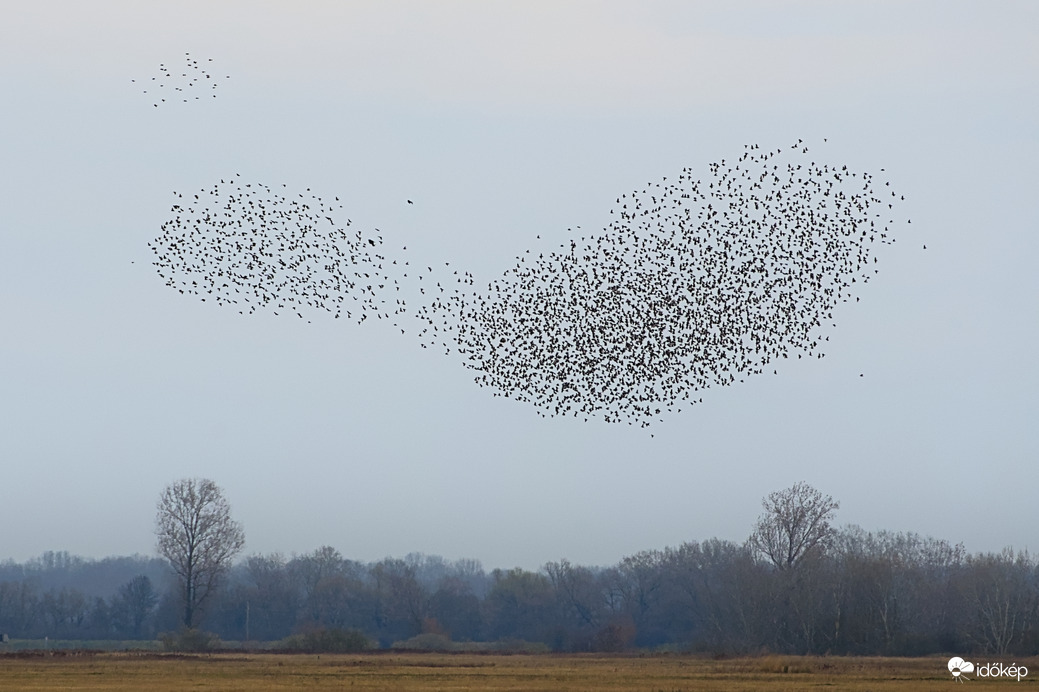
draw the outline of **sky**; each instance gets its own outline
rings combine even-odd
[[[610,565],[635,552],[715,537],[743,542],[769,493],[804,480],[840,502],[836,523],[924,534],[963,543],[969,551],[1038,550],[1039,334],[1039,213],[1039,6],[1030,2],[219,2],[99,2],[5,2],[0,29],[0,341],[0,559],[24,560],[51,549],[92,557],[155,553],[154,510],[163,486],[183,477],[209,477],[222,487],[247,535],[246,554],[303,554],[327,544],[363,562],[418,552],[532,569],[561,558],[584,565]],[[824,161],[884,176],[905,198],[894,244],[879,251],[879,273],[854,302],[838,306],[826,359],[781,362],[777,373],[702,392],[704,402],[650,428],[539,416],[534,408],[475,386],[471,370],[382,324],[239,313],[170,290],[157,275],[148,246],[170,215],[174,191],[196,191],[230,176],[338,197],[355,225],[408,245],[414,256],[465,267],[483,284],[501,276],[526,249],[560,247],[570,227],[603,228],[617,196],[681,171],[739,155],[747,144],[781,148],[802,137]],[[156,107],[140,85],[189,53],[221,80],[216,98]]]

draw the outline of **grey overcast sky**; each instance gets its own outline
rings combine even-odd
[[[916,532],[963,542],[969,550],[1038,549],[1039,337],[1039,4],[1032,2],[175,2],[6,2],[0,25],[0,560],[60,549],[91,557],[154,552],[154,505],[164,484],[186,476],[208,476],[224,488],[247,533],[247,553],[304,553],[326,544],[359,561],[416,551],[480,559],[486,567],[538,567],[550,559],[609,565],[634,552],[713,536],[742,542],[759,513],[762,495],[804,480],[841,501],[838,523]],[[156,275],[148,245],[169,215],[173,191],[197,191],[229,176],[340,197],[353,224],[407,244],[414,255],[465,266],[484,284],[502,274],[525,249],[564,243],[567,227],[602,228],[616,197],[689,167],[740,155],[746,143],[779,148],[804,137],[820,160],[882,175],[906,198],[895,244],[880,251],[879,276],[839,310],[825,360],[783,361],[775,374],[704,392],[704,404],[668,417],[651,429],[539,416],[533,408],[475,387],[470,372],[385,325],[314,318],[312,324],[265,312],[247,317],[168,289]],[[140,83],[182,63],[188,52],[221,80],[217,98],[155,107]]]

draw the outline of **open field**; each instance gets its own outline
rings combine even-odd
[[[190,655],[143,652],[99,653],[73,652],[23,652],[0,655],[0,690],[286,690],[295,689],[414,690],[569,690],[641,692],[795,690],[915,691],[948,690],[957,684],[947,671],[945,658],[758,657],[715,660],[690,656],[506,655],[395,653],[304,655],[227,653]],[[1039,659],[1015,661],[1031,671],[1022,681],[973,678],[969,683],[983,690],[1034,688],[1039,682]]]

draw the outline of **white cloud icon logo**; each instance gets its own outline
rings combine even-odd
[[[965,660],[960,657],[952,657],[948,663],[948,668],[954,677],[959,678],[960,675],[964,673],[974,673],[974,664]]]

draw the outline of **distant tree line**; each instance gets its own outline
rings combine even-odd
[[[911,533],[869,532],[852,525],[837,530],[830,525],[838,504],[804,483],[766,497],[762,515],[745,543],[714,539],[636,553],[609,567],[585,567],[561,559],[534,571],[519,569],[485,571],[479,562],[416,554],[369,563],[353,562],[328,545],[299,556],[253,555],[233,565],[197,615],[196,625],[229,641],[271,641],[318,632],[358,631],[383,647],[420,644],[446,648],[453,642],[537,642],[556,651],[686,650],[735,654],[756,652],[915,655],[944,652],[1023,656],[1039,654],[1039,562],[1026,552],[966,553],[963,546]],[[90,561],[57,552],[22,564],[0,562],[0,630],[14,638],[147,639],[184,625],[184,588],[169,562],[141,556]]]

